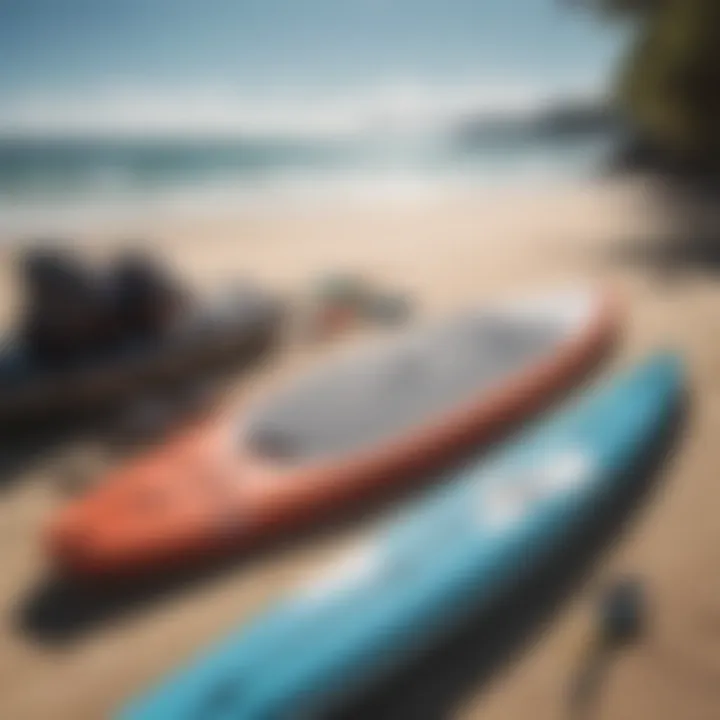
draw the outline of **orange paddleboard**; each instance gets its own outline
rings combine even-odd
[[[606,293],[582,289],[515,298],[460,313],[432,327],[414,330],[329,363],[230,415],[221,415],[112,473],[99,488],[62,510],[49,527],[48,548],[55,565],[72,574],[91,577],[155,572],[199,561],[230,550],[239,550],[330,513],[366,496],[437,468],[458,453],[486,441],[513,422],[520,422],[578,379],[607,351],[620,323],[616,305]]]

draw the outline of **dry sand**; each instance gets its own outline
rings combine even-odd
[[[293,292],[306,285],[312,274],[331,267],[351,267],[416,295],[422,315],[435,315],[500,291],[577,279],[610,280],[622,290],[628,309],[626,336],[613,364],[622,365],[650,350],[667,345],[682,350],[690,370],[694,401],[682,446],[655,490],[616,543],[607,549],[589,580],[574,587],[539,632],[537,628],[509,663],[501,663],[486,681],[466,687],[443,711],[442,717],[555,720],[568,717],[567,691],[588,637],[592,615],[591,590],[595,583],[618,572],[640,573],[647,580],[654,620],[648,640],[622,654],[610,668],[587,717],[610,720],[700,720],[720,718],[720,484],[716,475],[720,450],[720,269],[705,246],[683,246],[662,269],[661,238],[686,231],[652,189],[636,181],[486,192],[412,202],[324,207],[242,210],[217,218],[147,220],[82,238],[83,244],[103,250],[117,235],[148,234],[182,271],[202,286],[243,271],[269,285]],[[120,703],[299,580],[359,529],[351,525],[320,537],[309,538],[113,616],[55,644],[38,631],[32,633],[18,621],[19,611],[45,573],[38,535],[45,517],[62,499],[52,475],[60,449],[30,455],[7,472],[0,491],[0,718],[7,720],[80,720],[106,717]],[[245,389],[269,376],[292,371],[301,360],[290,352],[243,383]],[[647,255],[639,257],[630,250],[647,240]],[[10,294],[10,280],[3,275],[2,286]]]

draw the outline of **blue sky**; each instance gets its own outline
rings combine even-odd
[[[358,82],[373,74],[408,74],[443,77],[458,75],[469,77],[501,71],[511,75],[596,73],[611,59],[617,42],[610,31],[557,0],[0,0],[0,82],[5,88],[61,86],[96,83],[111,78],[142,81],[201,82],[210,78],[241,84],[294,82],[297,78],[320,83]]]
[[[535,86],[557,87],[595,85],[607,75],[620,45],[616,31],[557,0],[0,0],[0,112],[30,97],[35,99],[37,114],[66,98],[116,92],[128,101],[136,91],[145,97],[154,93],[203,97],[211,87],[247,94],[312,86],[345,90],[384,84]],[[36,105],[39,96],[51,98],[50,105]]]

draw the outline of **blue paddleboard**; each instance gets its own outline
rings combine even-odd
[[[601,507],[610,502],[635,479],[630,470],[649,455],[683,396],[683,371],[676,356],[660,354],[539,424],[489,458],[470,464],[347,553],[339,564],[235,633],[120,713],[121,720],[274,720],[317,717],[338,706],[460,623],[465,617],[493,604],[524,575],[548,560],[590,522]]]

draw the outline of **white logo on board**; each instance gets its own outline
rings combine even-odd
[[[338,594],[358,585],[378,572],[381,567],[381,555],[376,544],[372,543],[367,543],[346,554],[325,568],[321,574],[307,584],[301,594],[303,600],[314,603]]]
[[[500,529],[521,521],[531,510],[536,503],[548,500],[579,488],[587,482],[591,475],[593,467],[593,463],[588,451],[573,449],[553,456],[548,463],[537,467],[529,467],[505,476],[500,475],[492,480],[490,487],[485,486],[480,498],[478,519],[484,527],[489,527]]]

